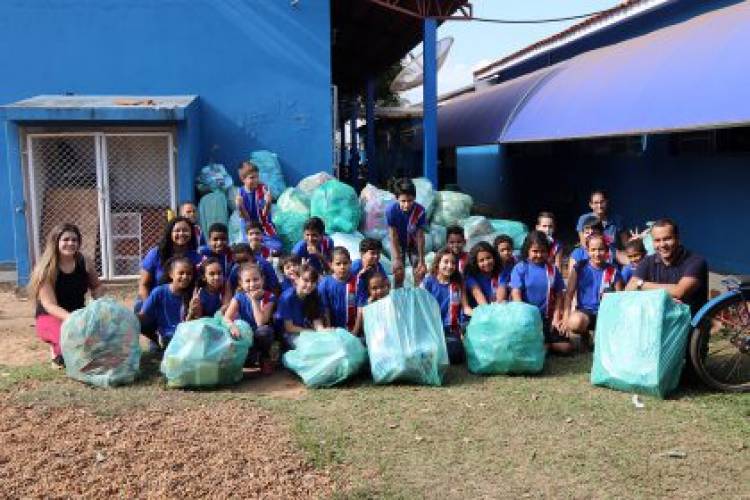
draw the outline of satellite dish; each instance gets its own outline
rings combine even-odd
[[[402,92],[422,85],[424,73],[423,68],[423,54],[419,53],[416,57],[409,54],[410,60],[391,83],[390,88],[391,92]],[[454,41],[453,37],[448,36],[441,39],[437,42],[436,52],[437,56],[437,70],[439,70],[445,61]]]

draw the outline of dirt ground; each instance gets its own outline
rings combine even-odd
[[[49,347],[37,338],[34,327],[34,312],[33,303],[26,299],[18,299],[12,291],[0,291],[0,365],[13,366],[26,366],[49,360]]]

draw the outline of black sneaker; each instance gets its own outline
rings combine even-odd
[[[51,364],[53,368],[57,369],[61,369],[65,367],[64,359],[63,359],[62,355],[57,355],[51,360]]]

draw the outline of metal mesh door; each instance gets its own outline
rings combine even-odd
[[[103,269],[101,256],[102,250],[102,240],[100,233],[98,175],[98,147],[95,133],[86,135],[28,135],[29,168],[31,173],[30,187],[34,249],[37,256],[44,250],[44,243],[50,230],[57,224],[69,222],[77,225],[82,232],[82,253],[94,263],[101,276]]]
[[[135,275],[139,273],[141,259],[149,249],[158,243],[166,224],[166,209],[173,207],[174,179],[172,165],[172,139],[169,133],[156,134],[107,134],[103,136],[106,165],[107,218],[109,231],[109,275],[114,278]]]

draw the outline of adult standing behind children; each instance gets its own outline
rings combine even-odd
[[[404,269],[407,260],[412,264],[414,271],[414,280],[416,284],[420,283],[426,272],[425,257],[424,253],[425,243],[424,231],[427,224],[424,206],[415,201],[416,197],[416,187],[410,179],[404,177],[397,182],[395,190],[396,200],[386,210],[386,217],[391,248],[393,275],[399,277],[396,282],[396,288],[400,287],[403,283]]]
[[[92,298],[96,298],[102,293],[97,271],[80,251],[82,240],[81,232],[76,225],[66,223],[54,227],[48,235],[44,251],[33,269],[28,287],[29,295],[36,299],[36,330],[40,339],[50,344],[52,361],[55,366],[60,367],[64,365],[60,344],[60,333],[62,324],[73,311],[85,307],[85,294],[90,291]]]
[[[674,298],[690,306],[693,316],[706,301],[708,296],[708,265],[704,258],[689,251],[681,244],[680,239],[679,227],[673,219],[665,218],[655,222],[651,229],[655,253],[647,256],[641,260],[626,286],[626,290],[643,290],[664,289]]]
[[[589,205],[592,211],[584,214],[579,217],[576,227],[579,236],[580,244],[585,247],[584,227],[584,223],[592,217],[598,218],[603,228],[603,233],[618,247],[625,244],[628,240],[628,236],[624,230],[624,225],[622,217],[609,211],[609,197],[605,190],[601,189],[596,189],[590,194]]]

